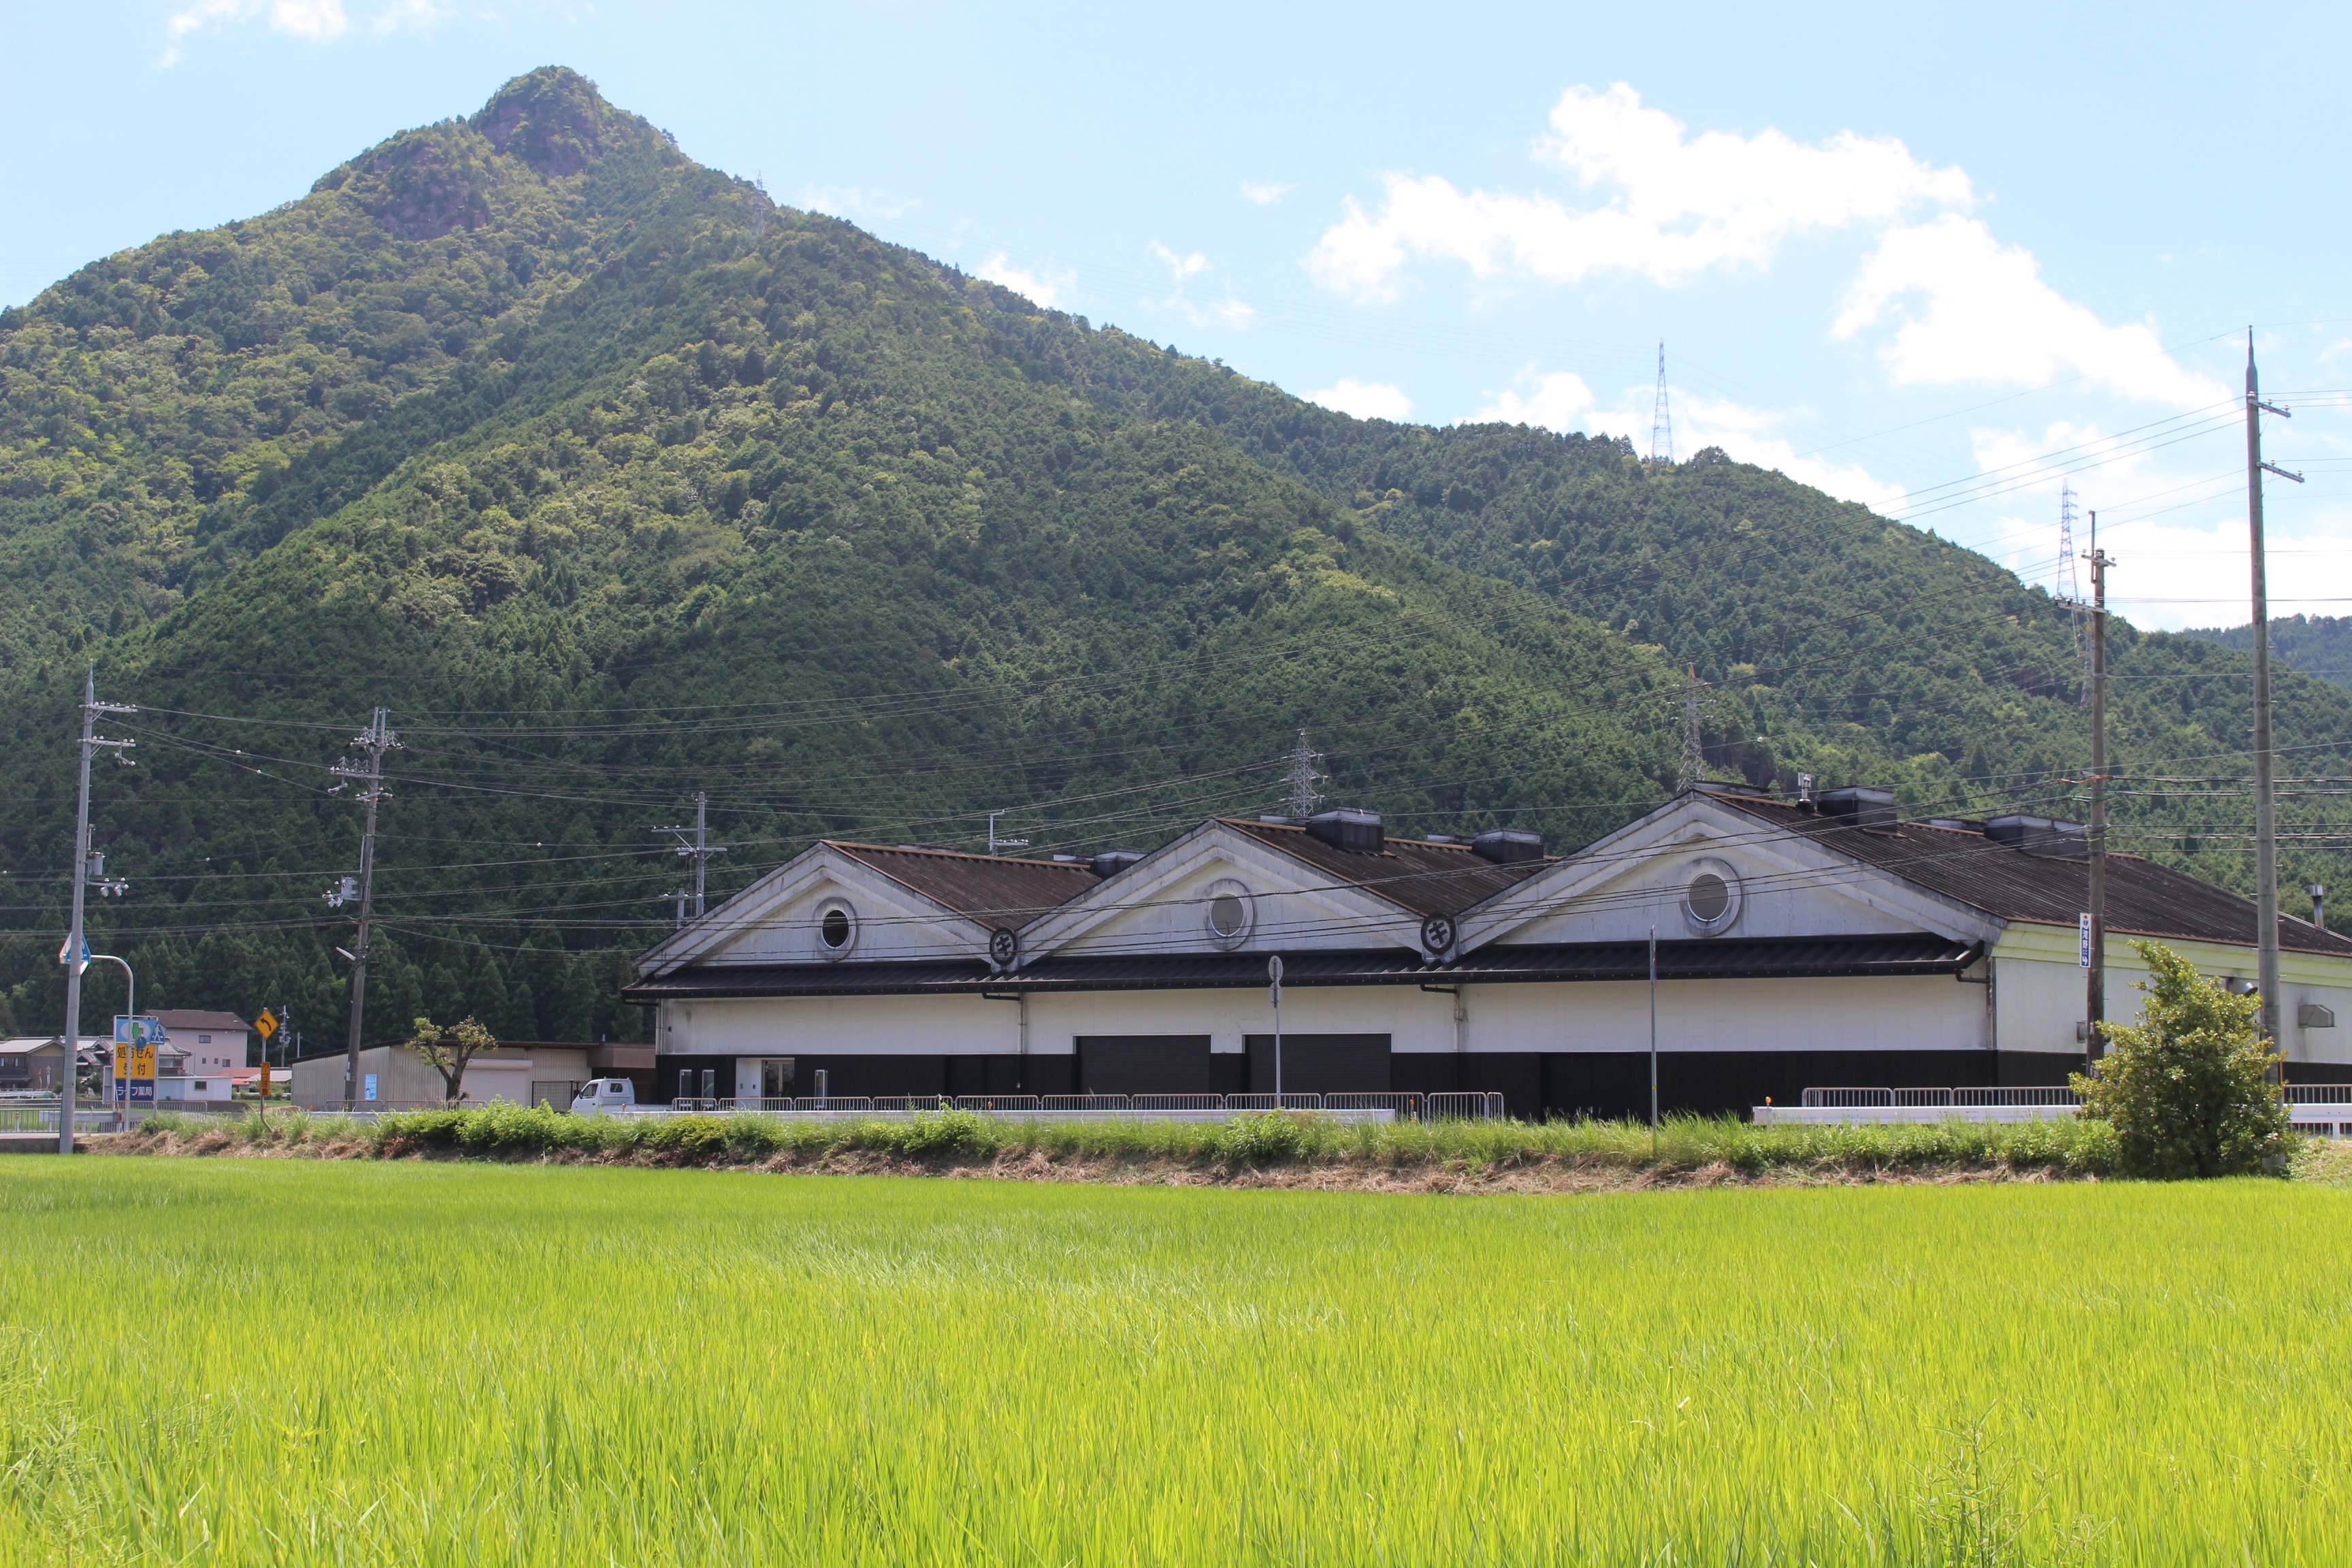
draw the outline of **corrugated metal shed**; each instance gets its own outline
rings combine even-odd
[[[1086,865],[988,856],[945,850],[906,848],[828,840],[829,847],[950,909],[993,928],[1019,928],[1099,884]]]
[[[1347,851],[1327,844],[1302,827],[1235,819],[1221,819],[1230,827],[1295,858],[1336,882],[1350,884],[1391,901],[1416,915],[1454,915],[1513,886],[1552,862],[1545,858],[1506,866],[1491,862],[1470,847],[1390,837],[1380,851]]]
[[[2074,926],[2088,900],[2088,861],[2026,851],[1972,831],[1903,822],[1891,830],[1858,827],[1780,802],[1721,795],[1718,800],[1771,826],[2005,920]],[[2253,945],[2257,938],[2254,901],[2143,858],[2108,853],[2106,930],[2111,933]],[[2352,941],[2283,913],[2279,924],[2283,949],[2352,957]]]
[[[817,995],[990,994],[1251,988],[1266,984],[1266,955],[1255,952],[1044,960],[1011,975],[996,975],[978,962],[850,963],[693,969],[629,985],[622,994],[630,1002]],[[1284,953],[1286,987],[1637,980],[1647,976],[1648,945],[1636,942],[1491,947],[1451,963],[1427,963],[1401,947]],[[1886,936],[1670,941],[1657,945],[1661,980],[1903,976],[1958,973],[1979,954],[1972,945],[1931,934]]]

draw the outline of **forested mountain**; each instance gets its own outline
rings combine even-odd
[[[2352,617],[2297,615],[2271,620],[2271,640],[2273,660],[2294,669],[2341,686],[2352,686]],[[2252,628],[2251,625],[2226,628],[2193,628],[2181,633],[2183,637],[2210,641],[2233,649],[2251,650]]]
[[[1442,430],[1349,419],[1205,362],[1051,310],[702,167],[572,73],[548,68],[509,84],[478,114],[393,137],[270,215],[108,258],[0,318],[0,719],[16,787],[0,799],[0,872],[16,886],[0,952],[0,1025],[52,1029],[71,816],[73,701],[91,661],[104,698],[136,703],[137,769],[100,768],[97,840],[132,891],[98,911],[93,944],[130,956],[157,1005],[290,1006],[313,1037],[339,1030],[345,918],[318,894],[353,864],[358,814],[327,769],[375,704],[404,736],[383,818],[374,1020],[474,1011],[509,1038],[635,1033],[611,996],[627,953],[660,931],[683,874],[660,832],[709,793],[721,893],[825,833],[978,847],[990,810],[1034,852],[1153,844],[1207,812],[1274,808],[1297,731],[1328,755],[1328,792],[1418,831],[1535,825],[1565,847],[1664,798],[1695,702],[1713,768],[1762,781],[1895,784],[1916,807],[2067,806],[2087,751],[2073,627],[2063,610],[1980,557],[1711,452],[1677,466],[1638,463],[1622,442],[1491,426]],[[2122,803],[2138,840],[2239,880],[2244,658],[2210,641],[2121,634],[2118,752],[2158,784]],[[2352,694],[2294,677],[2282,683],[2284,731],[2304,747],[2352,742]]]

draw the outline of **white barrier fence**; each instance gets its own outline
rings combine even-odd
[[[1270,1095],[1194,1093],[1100,1095],[835,1096],[777,1098],[680,1098],[670,1104],[628,1107],[621,1115],[750,1114],[793,1120],[897,1120],[949,1110],[1026,1120],[1157,1120],[1222,1121],[1236,1114],[1278,1110],[1315,1111],[1348,1120],[1502,1120],[1507,1112],[1503,1094],[1493,1092],[1361,1092]],[[314,1114],[349,1115],[369,1120],[402,1110],[446,1109],[443,1101],[409,1105],[359,1101],[352,1104],[326,1103],[305,1108]],[[467,1102],[466,1110],[486,1109],[482,1102]]]
[[[2011,1088],[1807,1088],[1797,1106],[1767,1105],[1752,1108],[1753,1120],[1759,1125],[1831,1125],[1927,1123],[1949,1120],[2003,1123],[2066,1119],[2077,1114],[2081,1098],[2069,1087],[2036,1086]],[[2295,1133],[2311,1138],[2352,1138],[2352,1085],[2290,1085],[2284,1089]]]

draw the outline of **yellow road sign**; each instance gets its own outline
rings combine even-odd
[[[265,1009],[255,1020],[255,1027],[266,1041],[275,1034],[280,1026],[271,1011]]]
[[[141,1079],[152,1080],[156,1075],[156,1047],[151,1044],[129,1047],[129,1071],[127,1077],[135,1080]]]

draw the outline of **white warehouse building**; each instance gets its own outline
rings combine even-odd
[[[1534,835],[1505,829],[1471,838],[1387,838],[1376,815],[1338,810],[1304,821],[1212,819],[1152,853],[1034,861],[910,846],[821,842],[643,955],[626,997],[655,1007],[658,1097],[767,1098],[831,1095],[1266,1092],[1274,1088],[1268,958],[1283,960],[1282,1074],[1286,1091],[1500,1091],[1513,1114],[1631,1114],[1648,1105],[1649,938],[1657,935],[1662,1098],[1667,1108],[1713,1111],[1793,1100],[1807,1085],[1985,1087],[2059,1084],[2082,1063],[2085,986],[2076,945],[2088,872],[2080,828],[2038,817],[1901,822],[1886,792],[1845,789],[1800,805],[1741,786],[1708,784],[1571,855],[1548,858]],[[2107,1016],[2127,1022],[2137,1011],[2136,937],[2161,939],[2213,975],[2251,984],[2256,964],[2252,900],[2136,856],[2108,856]],[[2352,1004],[2352,941],[2282,916],[2283,1030],[2292,1081],[2352,1079],[2352,1050],[2334,1019]]]

